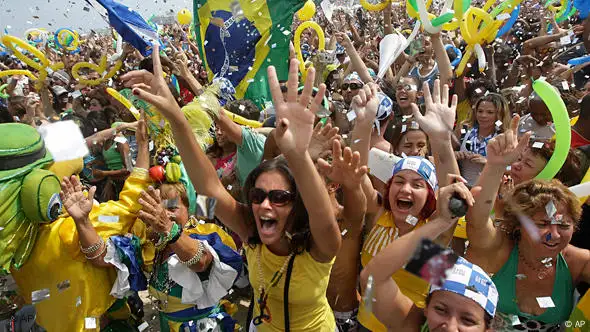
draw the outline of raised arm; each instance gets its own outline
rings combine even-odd
[[[440,79],[443,84],[451,85],[453,77],[453,72],[449,58],[439,32],[438,34],[431,35],[431,39],[436,61],[440,75]]]
[[[478,180],[477,186],[481,187],[481,192],[477,195],[477,200],[473,208],[469,209],[466,217],[467,223],[467,232],[470,243],[470,248],[477,250],[493,250],[498,248],[502,242],[502,234],[494,226],[489,217],[491,212],[507,166],[517,159],[527,145],[530,137],[530,132],[525,134],[518,141],[517,134],[520,117],[517,115],[512,119],[510,129],[489,141],[487,147],[487,162]]]
[[[238,146],[242,146],[242,126],[234,122],[227,116],[225,112],[230,112],[220,108],[219,115],[216,120],[216,125],[220,127],[220,128],[230,141]]]
[[[435,161],[437,177],[439,182],[439,186],[443,187],[447,185],[447,174],[460,174],[458,165],[454,155],[451,139],[455,117],[458,97],[454,95],[449,100],[449,89],[447,84],[443,85],[441,90],[441,80],[436,80],[434,84],[434,90],[431,95],[428,84],[425,82],[423,86],[423,91],[426,109],[425,115],[421,114],[416,104],[412,105],[414,118],[421,128],[428,136]]]
[[[392,242],[372,259],[363,270],[361,274],[361,284],[364,288],[367,283],[369,276],[373,277],[375,300],[372,305],[377,318],[392,330],[403,327],[408,324],[407,320],[410,316],[410,312],[413,305],[412,301],[400,291],[398,286],[391,276],[408,262],[421,241],[425,238],[433,240],[456,224],[457,218],[453,218],[448,206],[449,199],[456,193],[466,200],[469,205],[473,205],[474,199],[467,187],[462,183],[456,183],[440,189],[437,203],[437,216],[429,222]]]
[[[327,262],[333,259],[338,252],[341,244],[341,234],[332,209],[329,196],[322,179],[318,173],[308,151],[313,129],[315,114],[320,108],[321,102],[327,87],[322,83],[316,95],[312,100],[312,90],[315,77],[315,69],[309,68],[302,94],[298,98],[298,60],[292,59],[290,63],[287,97],[284,101],[274,66],[268,67],[268,75],[269,83],[277,116],[277,128],[274,134],[276,143],[288,162],[304,204],[308,212],[310,229],[312,238],[311,254],[318,262]],[[306,108],[312,102],[310,109]]]
[[[368,155],[371,148],[370,142],[371,134],[377,111],[378,105],[377,86],[373,84],[367,84],[359,91],[358,95],[353,98],[352,107],[355,112],[356,116],[354,128],[352,134],[352,142],[351,146],[352,150],[358,152],[360,156],[360,165],[366,166],[368,163]],[[378,201],[378,192],[374,189],[368,175],[364,175],[362,185],[363,191],[367,200],[367,213],[376,213],[380,207]]]
[[[367,167],[360,164],[360,153],[354,152],[348,147],[342,150],[339,140],[334,140],[332,152],[333,160],[331,165],[323,159],[318,160],[322,173],[328,177],[332,181],[342,186],[344,197],[343,208],[344,206],[343,217],[351,223],[361,225],[365,215],[366,209],[366,199],[361,186],[362,180],[367,171]]]
[[[163,77],[158,45],[154,45],[153,55],[154,75],[144,70],[130,72],[121,77],[127,87],[132,87],[135,95],[157,107],[158,109],[170,122],[176,143],[192,183],[200,194],[217,199],[218,209],[216,209],[217,215],[223,223],[239,235],[242,240],[246,240],[252,231],[245,221],[246,206],[236,201],[225,189],[220,181],[212,164],[197,142],[187,121],[171,93]]]
[[[373,82],[373,81],[364,62],[346,33],[344,32],[337,32],[336,35],[339,43],[345,47],[347,53],[350,58],[351,63],[353,70],[357,72],[361,78],[364,83]]]

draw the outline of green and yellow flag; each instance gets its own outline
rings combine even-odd
[[[570,316],[569,320],[564,323],[567,332],[581,332],[590,330],[590,292],[586,292],[586,293],[578,303]]]
[[[270,65],[275,66],[280,80],[286,80],[288,75],[289,43],[292,37],[291,26],[294,13],[302,7],[306,0],[194,0],[195,36],[198,43],[201,56],[206,66],[210,80],[216,77],[223,77],[231,81],[236,90],[236,99],[245,98],[250,99],[258,105],[262,105],[271,99],[267,81],[266,68]]]

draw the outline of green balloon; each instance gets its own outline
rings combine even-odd
[[[432,20],[431,22],[434,27],[437,27],[442,25],[452,20],[454,16],[454,13],[446,13],[433,19]]]
[[[558,92],[554,87],[545,81],[537,80],[533,84],[533,89],[545,103],[551,113],[555,127],[556,137],[555,150],[553,154],[544,169],[535,178],[547,180],[553,179],[563,165],[568,155],[571,143],[571,132],[569,116],[565,105]]]

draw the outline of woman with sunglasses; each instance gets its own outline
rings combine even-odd
[[[407,157],[397,162],[393,170],[392,177],[388,182],[383,197],[373,188],[366,176],[364,180],[363,187],[367,201],[367,213],[376,216],[366,224],[371,229],[361,250],[361,261],[363,266],[367,266],[375,256],[391,242],[408,233],[425,225],[435,209],[436,204],[435,191],[437,187],[438,179],[444,178],[440,185],[447,185],[447,174],[458,174],[459,170],[455,160],[446,156],[452,155],[450,129],[454,123],[457,98],[453,96],[450,107],[448,86],[444,86],[441,94],[440,81],[436,80],[432,96],[426,82],[423,86],[426,109],[425,115],[421,115],[416,104],[412,105],[414,117],[421,127],[426,132],[433,143],[434,158],[438,162],[437,170],[429,160],[417,156]],[[353,135],[353,149],[360,152],[362,164],[368,160],[368,137],[377,112],[377,98],[371,98],[377,92],[372,90],[372,84],[360,91],[356,104],[360,106],[357,112],[357,121]],[[415,282],[401,272],[393,276],[405,295],[410,297],[418,306],[424,308],[429,285],[421,282]],[[386,327],[361,304],[358,317],[363,331],[385,331]],[[446,246],[452,237],[451,230],[438,240]]]
[[[325,92],[325,85],[321,84],[310,110],[306,107],[312,100],[311,94],[315,73],[313,68],[309,69],[303,92],[298,98],[297,92],[298,78],[298,60],[292,60],[290,64],[287,98],[283,99],[274,67],[270,65],[268,72],[270,87],[278,120],[275,140],[285,158],[266,161],[250,173],[245,185],[247,204],[240,203],[231,197],[217,177],[214,169],[191,133],[189,125],[167,88],[162,76],[159,57],[154,57],[154,76],[145,71],[132,72],[122,77],[138,96],[156,106],[170,121],[177,145],[192,181],[201,194],[217,199],[216,215],[227,226],[239,235],[242,240],[249,244],[245,247],[249,270],[249,278],[254,290],[253,311],[254,318],[248,328],[252,331],[334,331],[336,327],[334,318],[325,295],[332,263],[341,245],[341,235],[324,185],[307,151],[313,128],[314,120]],[[154,54],[158,54],[158,46],[154,45]]]

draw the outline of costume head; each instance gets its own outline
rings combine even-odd
[[[80,161],[54,163],[51,154],[47,151],[43,140],[35,128],[24,124],[16,123],[8,123],[0,125],[3,138],[0,142],[0,228],[0,273],[8,273],[11,266],[17,268],[25,263],[34,245],[39,224],[51,222],[58,218],[61,213],[62,207],[59,197],[61,177],[78,173],[81,169]]]

